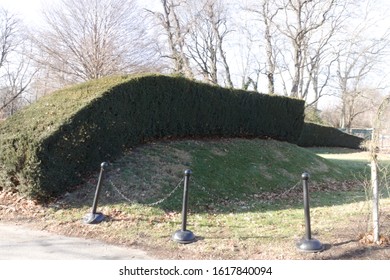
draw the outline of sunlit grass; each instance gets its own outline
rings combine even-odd
[[[176,230],[181,229],[181,212],[166,212],[160,209],[141,205],[115,204],[105,206],[100,209],[107,217],[106,221],[96,226],[83,225],[80,220],[86,209],[69,209],[54,211],[52,216],[56,223],[69,223],[70,227],[76,225],[84,229],[86,236],[90,236],[93,230],[100,238],[112,240],[123,244],[136,245],[153,250],[165,251],[170,258],[180,258],[180,254],[185,258],[205,259],[203,258],[231,259],[261,258],[264,248],[268,248],[268,253],[273,255],[281,250],[291,258],[302,258],[296,251],[295,242],[305,235],[303,207],[298,199],[297,201],[290,201],[292,208],[285,208],[285,201],[275,201],[271,207],[267,207],[261,202],[251,205],[255,208],[240,212],[211,213],[188,213],[188,219],[187,230],[193,231],[199,241],[186,247],[172,241],[171,237]],[[341,237],[356,240],[360,234],[366,232],[369,228],[370,214],[370,204],[364,200],[349,203],[345,203],[345,199],[340,193],[323,199],[328,199],[325,206],[319,201],[320,193],[313,193],[311,216],[312,236],[326,243]],[[382,208],[390,208],[390,199],[386,198],[381,201]],[[343,196],[350,196],[354,193],[346,192]],[[389,233],[389,229],[383,228],[384,233]]]
[[[342,241],[357,240],[359,235],[370,230],[370,213],[371,203],[363,181],[357,174],[365,172],[367,163],[364,153],[349,152],[339,153],[329,150],[314,151],[275,141],[255,140],[231,140],[227,141],[183,141],[151,144],[135,150],[114,165],[106,177],[119,187],[133,202],[125,201],[106,181],[98,210],[107,216],[103,223],[93,226],[81,224],[81,218],[89,211],[94,191],[93,184],[72,194],[63,202],[64,206],[51,211],[52,225],[64,224],[65,231],[72,233],[75,227],[79,227],[85,236],[140,247],[157,253],[160,258],[211,259],[262,259],[273,258],[290,259],[315,258],[320,256],[303,256],[296,251],[295,243],[305,235],[305,226],[302,193],[301,170],[308,170],[312,174],[309,181],[312,235],[325,243],[331,244],[337,240]],[[183,171],[188,168],[193,170],[190,180],[190,196],[187,229],[193,231],[198,241],[187,246],[173,242],[171,238],[175,231],[181,229],[181,218],[182,188],[178,188],[174,194],[166,196],[183,177]],[[380,210],[385,214],[390,211],[390,200],[384,187]],[[166,197],[161,204],[151,206],[147,204]],[[389,228],[383,227],[383,233],[389,233]]]

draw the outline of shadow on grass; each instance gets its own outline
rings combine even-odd
[[[299,185],[290,193],[280,198],[274,198],[279,195],[271,195],[268,200],[266,196],[258,199],[249,195],[243,198],[231,197],[225,197],[222,199],[218,197],[203,197],[202,201],[197,200],[197,195],[191,195],[190,189],[188,209],[192,214],[203,214],[207,213],[216,214],[239,213],[256,213],[292,209],[303,209],[303,193],[302,186]],[[333,185],[332,189],[323,188],[323,190],[310,190],[311,186],[309,182],[310,208],[342,205],[359,202],[367,201],[367,197],[361,182],[357,181],[354,183],[348,182],[354,185],[347,190],[338,190]],[[153,206],[145,202],[130,202],[110,187],[103,185],[98,200],[98,209],[106,206],[119,205],[123,206],[137,204],[143,207],[150,207],[160,211],[169,212],[181,212],[182,208],[182,190],[180,189],[173,195],[161,203]],[[69,194],[60,201],[65,208],[80,208],[91,207],[94,200],[95,190],[95,186],[89,185]],[[388,193],[384,192],[382,197],[388,197]]]
[[[188,207],[192,213],[211,213],[215,214],[238,213],[247,213],[273,211],[291,209],[303,209],[303,194],[302,183],[298,180],[293,183],[291,177],[289,183],[285,183],[287,186],[274,192],[259,191],[258,193],[246,193],[245,189],[239,190],[235,189],[231,189],[234,193],[229,192],[224,189],[220,190],[208,189],[201,185],[197,186],[198,179],[191,176],[189,186],[189,203]],[[368,170],[367,163],[368,162],[344,159],[328,159],[338,166],[347,166],[351,171],[356,170],[355,180],[347,182],[336,181],[316,184],[309,179],[310,207],[318,207],[333,206],[366,201],[367,197],[364,188],[364,182],[368,176],[362,174],[362,170]],[[170,193],[171,189],[167,187],[162,189],[166,193],[160,195],[154,190],[149,190],[147,185],[140,190],[136,190],[128,189],[121,193],[111,185],[104,179],[98,202],[98,207],[102,207],[121,204],[124,205],[138,204],[145,207],[150,207],[167,212],[179,212],[182,210],[183,188],[179,187],[174,193]],[[96,186],[91,183],[87,183],[74,192],[69,194],[61,200],[67,208],[81,208],[89,207],[93,204]],[[142,196],[138,195],[135,200],[133,194],[137,191],[142,192]],[[340,149],[346,153],[352,152],[348,149]],[[155,197],[148,197],[149,193],[154,193]],[[319,178],[321,181],[325,178]]]
[[[229,213],[262,212],[276,210],[303,208],[302,193],[301,172],[308,171],[317,181],[342,181],[355,178],[350,174],[361,174],[366,169],[366,162],[352,159],[347,155],[358,151],[347,149],[306,149],[290,144],[275,141],[234,139],[236,140],[170,142],[143,146],[125,157],[106,173],[119,188],[114,188],[104,179],[98,206],[139,204],[143,207],[151,207],[157,210],[181,212],[182,206],[183,188],[179,187],[172,192],[183,173],[179,172],[182,168],[191,168],[195,175],[191,175],[189,190],[189,209],[194,213]],[[339,184],[333,182],[331,186],[310,192],[312,207],[338,205],[365,200],[363,187],[350,188],[346,190],[332,185]],[[92,205],[96,186],[91,182],[63,199],[67,206],[73,208],[88,207]],[[331,154],[338,153],[346,156],[341,159],[325,159],[315,154],[321,152]],[[289,190],[296,184],[293,191]]]

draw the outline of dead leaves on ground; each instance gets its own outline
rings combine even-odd
[[[21,214],[27,214],[31,216],[36,216],[40,214],[44,213],[44,208],[34,201],[21,196],[17,193],[13,192],[1,191],[0,194],[0,213],[7,214],[16,214],[14,215]],[[2,215],[3,218],[6,215]]]
[[[388,236],[380,235],[379,238],[378,242],[374,242],[374,234],[371,232],[368,233],[360,234],[359,239],[359,243],[365,245],[374,245],[389,246],[390,244],[390,237]]]

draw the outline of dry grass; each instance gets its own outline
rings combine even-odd
[[[312,207],[311,212],[313,237],[325,244],[326,250],[320,253],[312,254],[300,253],[295,246],[296,242],[304,236],[304,222],[302,209],[293,207],[294,199],[268,202],[269,206],[252,204],[253,207],[265,207],[262,211],[252,211],[243,206],[243,211],[238,213],[189,213],[187,228],[195,233],[198,242],[186,245],[177,244],[171,240],[172,234],[180,228],[181,214],[176,212],[165,212],[154,208],[138,205],[116,204],[99,208],[106,216],[106,220],[98,225],[87,225],[82,223],[83,216],[89,209],[68,208],[55,205],[43,207],[13,195],[3,193],[0,198],[0,209],[2,220],[26,224],[36,228],[66,235],[98,239],[109,243],[142,248],[157,259],[389,259],[390,251],[387,243],[375,246],[358,241],[367,232],[369,221],[369,205],[364,201],[332,206]],[[381,203],[382,207],[382,235],[389,235],[390,199],[383,199]],[[342,194],[331,193],[336,197]]]
[[[183,142],[173,145],[163,146],[163,154],[159,145],[151,145],[148,149],[134,150],[120,161],[116,162],[106,178],[115,182],[123,191],[127,191],[126,186],[132,186],[132,192],[125,193],[137,202],[131,203],[127,202],[113,189],[106,184],[98,208],[107,218],[99,225],[87,225],[82,223],[83,216],[90,211],[96,183],[96,175],[84,186],[49,205],[43,206],[10,193],[0,193],[0,216],[2,221],[28,224],[33,227],[66,235],[87,237],[102,240],[110,243],[141,248],[157,259],[390,259],[390,250],[386,241],[381,245],[375,245],[359,242],[363,237],[367,237],[370,230],[370,203],[366,198],[366,193],[360,181],[336,181],[310,182],[311,198],[312,236],[325,244],[325,251],[314,254],[301,253],[296,247],[296,243],[305,233],[301,188],[299,183],[295,188],[280,188],[258,185],[259,191],[255,193],[244,193],[240,196],[232,197],[221,195],[217,197],[217,190],[210,188],[203,193],[202,204],[191,203],[187,228],[195,233],[198,242],[186,245],[178,244],[171,240],[172,234],[181,227],[180,201],[182,194],[180,189],[165,204],[154,206],[146,206],[147,201],[154,201],[170,192],[173,183],[176,184],[182,176],[182,170],[188,167],[202,169],[203,165],[218,160],[220,168],[227,157],[232,158],[232,147],[224,143],[216,147],[213,142],[207,144],[203,143],[198,151],[190,154],[183,151],[182,146],[194,148],[194,143]],[[390,199],[384,194],[381,203],[381,232],[384,238],[390,234]],[[263,158],[260,165],[252,160],[249,173],[253,167],[273,179],[275,172]],[[332,172],[335,165],[314,157],[308,164],[316,164],[316,172]],[[202,179],[191,177],[190,186],[195,194],[201,198]],[[286,167],[286,178],[293,173],[287,166],[295,164],[292,156],[283,160]],[[274,143],[280,156],[281,147],[279,143]],[[350,164],[354,159],[349,154],[345,154]],[[243,145],[239,150],[242,155],[246,142],[239,142]],[[269,154],[272,144],[268,143],[266,149]],[[294,154],[290,145],[287,149],[290,154]],[[205,160],[199,167],[197,161],[201,159]],[[352,165],[357,169],[363,162]],[[226,184],[233,179],[228,178],[222,183]],[[232,167],[225,167],[233,173]],[[165,187],[162,182],[167,182]]]

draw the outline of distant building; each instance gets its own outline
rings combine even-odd
[[[371,128],[352,128],[348,130],[344,128],[340,128],[340,130],[346,133],[348,133],[362,138],[366,140],[371,140],[372,136],[372,133],[373,129]]]

